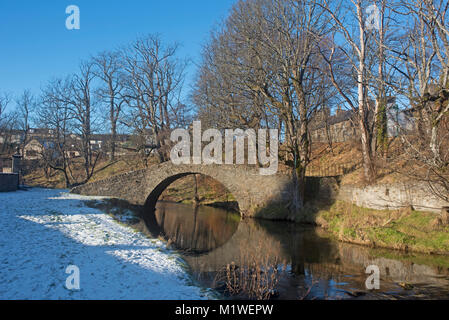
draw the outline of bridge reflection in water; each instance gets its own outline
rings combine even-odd
[[[319,229],[290,223],[248,219],[241,220],[238,214],[221,209],[163,202],[159,202],[155,212],[144,212],[142,216],[149,230],[162,234],[175,248],[180,249],[194,277],[205,287],[214,287],[216,274],[233,261],[237,266],[245,262],[241,260],[250,255],[266,263],[266,259],[284,266],[279,286],[280,299],[298,299],[307,294],[307,298],[366,298],[384,299],[405,297],[410,298],[449,298],[449,257],[436,257],[425,255],[408,255],[393,251],[373,249],[337,242],[327,237],[326,233]],[[381,289],[370,293],[365,289],[366,267],[373,264],[379,266],[381,274]],[[414,284],[412,290],[404,290],[398,283]]]
[[[156,221],[166,239],[178,249],[182,250],[186,253],[204,254],[214,250],[228,242],[237,230],[240,222],[240,215],[221,209],[203,206],[192,207],[192,205],[166,202],[158,202],[155,213]]]

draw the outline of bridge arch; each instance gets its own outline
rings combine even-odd
[[[206,176],[211,178],[222,184],[227,190],[229,192],[233,195],[238,204],[239,201],[238,196],[234,195],[234,194],[226,185],[219,181],[214,178],[199,172],[185,172],[177,174],[171,175],[159,182],[159,184],[155,187],[153,189],[148,196],[145,203],[145,207],[151,210],[155,209],[157,202],[163,192],[173,183],[178,180],[188,176],[197,174]],[[233,191],[236,193],[239,191]]]
[[[197,174],[207,176],[222,184],[234,197],[240,208],[245,208],[249,206],[247,197],[245,197],[246,192],[242,188],[241,184],[236,177],[234,166],[225,167],[216,165],[173,165],[170,163],[166,163],[157,166],[157,170],[152,175],[147,177],[148,180],[146,188],[148,196],[144,204],[154,210],[157,200],[166,188],[175,181],[187,176]]]

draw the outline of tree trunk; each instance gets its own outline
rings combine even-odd
[[[302,209],[304,202],[304,198],[303,198],[305,187],[305,173],[302,165],[301,164],[301,156],[298,144],[298,135],[295,131],[295,122],[293,117],[292,112],[288,112],[286,116],[286,122],[285,120],[286,130],[286,137],[289,149],[293,155],[293,171],[292,169],[294,188],[295,188],[293,198],[293,210],[297,213]]]
[[[367,108],[366,103],[367,103],[366,96],[366,55],[365,32],[361,2],[357,1],[357,12],[359,27],[359,46],[360,44],[359,53],[359,67],[357,71],[358,89],[358,94],[359,122],[361,134],[364,179],[369,183],[373,182],[375,178],[374,168],[371,153],[371,137],[369,133]]]
[[[111,142],[110,148],[111,146],[110,155],[110,162],[111,162],[115,161],[116,143],[117,136],[116,129],[116,125],[115,121],[111,121]]]
[[[200,202],[200,198],[198,192],[198,178],[197,174],[194,174],[194,201],[196,205],[197,203],[197,206]]]
[[[363,119],[363,112],[361,112],[360,117],[361,142],[362,146],[363,171],[366,182],[371,183],[375,180],[375,171],[373,161],[371,156],[370,139],[367,127],[366,128],[366,123]]]
[[[113,91],[111,80],[109,80],[108,86],[109,84],[110,104],[110,113],[111,131],[111,135],[110,148],[111,146],[110,155],[110,162],[113,162],[115,159],[115,155],[116,135],[116,125],[117,121],[115,115],[115,108],[114,89]]]

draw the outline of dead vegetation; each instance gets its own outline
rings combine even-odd
[[[123,173],[144,168],[144,166],[139,156],[132,156],[122,157],[112,162],[111,163],[107,157],[100,158],[91,178],[90,177],[89,182],[92,182],[105,179],[112,176]],[[54,170],[49,170],[49,171],[42,166],[37,165],[34,169],[29,171],[23,178],[26,185],[37,187],[54,188],[66,188],[66,184],[64,176],[62,172]],[[73,180],[76,183],[82,182],[84,178],[84,170],[82,162],[74,159],[72,172]]]
[[[282,263],[277,256],[278,255],[269,248],[263,247],[260,242],[255,250],[246,250],[240,254],[240,263],[238,266],[234,261],[226,265],[216,276],[215,281],[218,285],[218,290],[226,295],[242,299],[267,300],[275,298],[279,295],[277,288],[282,274],[286,269],[287,263]]]

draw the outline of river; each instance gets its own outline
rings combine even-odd
[[[266,272],[268,278],[275,279],[264,289],[272,291],[270,298],[278,299],[449,299],[449,257],[419,254],[404,253],[392,250],[378,249],[343,243],[335,240],[323,230],[319,228],[291,223],[249,219],[241,219],[238,213],[206,206],[195,207],[191,205],[166,202],[159,202],[155,213],[144,211],[138,212],[139,219],[131,220],[133,225],[151,236],[163,236],[169,244],[180,252],[194,281],[206,288],[216,288],[217,297],[235,299],[248,297],[241,294],[233,295],[226,289],[230,279],[246,267],[258,265],[262,271],[271,268],[272,272]],[[380,273],[380,289],[367,291],[365,283],[369,275],[365,273],[369,265],[378,266]],[[114,211],[119,218],[120,213],[125,211]]]

